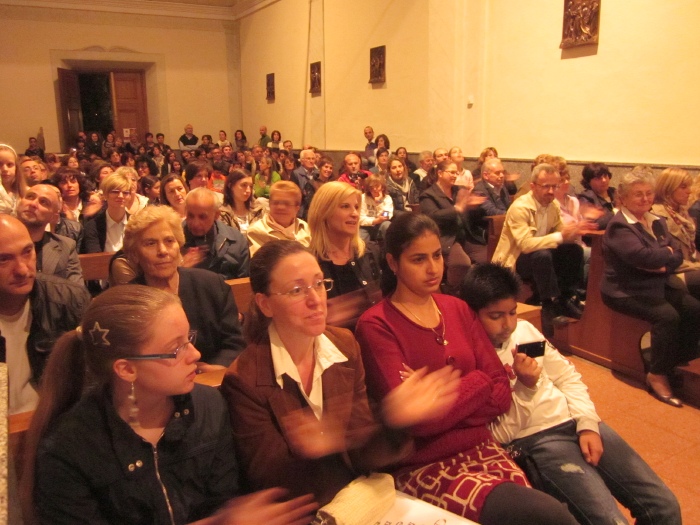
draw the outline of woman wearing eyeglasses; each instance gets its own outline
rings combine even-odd
[[[458,165],[448,157],[436,166],[437,181],[419,196],[420,211],[432,218],[437,224],[440,230],[440,241],[445,262],[447,284],[453,289],[457,289],[472,262],[486,262],[486,243],[484,238],[471,233],[470,222],[474,221],[469,217],[470,206],[483,201],[483,197],[473,196],[470,189],[456,184],[459,173]]]
[[[150,206],[133,216],[127,225],[124,238],[124,258],[114,260],[111,270],[113,282],[125,282],[123,275],[133,271],[131,284],[143,284],[170,292],[180,298],[191,328],[197,331],[197,344],[202,356],[198,365],[199,371],[210,371],[228,366],[244,347],[238,320],[238,313],[231,289],[222,276],[210,271],[191,267],[199,261],[191,255],[180,256],[180,248],[184,243],[184,235],[179,215],[172,208],[165,206]]]
[[[314,255],[296,241],[280,240],[263,245],[251,260],[250,277],[255,298],[246,321],[246,334],[249,345],[229,369],[221,386],[234,424],[234,440],[246,486],[254,490],[278,486],[286,488],[294,495],[313,493],[319,504],[324,505],[345,485],[359,475],[381,467],[402,457],[410,451],[408,436],[402,429],[416,423],[442,417],[455,401],[456,378],[450,366],[428,376],[423,371],[382,403],[382,422],[375,421],[369,408],[364,381],[364,371],[357,343],[349,330],[326,326],[327,292],[334,282],[325,277]]]
[[[284,491],[276,490],[235,498],[241,492],[229,417],[223,400],[217,390],[194,383],[200,354],[191,342],[190,325],[177,296],[150,287],[137,286],[111,288],[91,302],[79,328],[60,337],[47,363],[39,404],[27,436],[21,494],[25,523],[59,524],[192,523],[203,525],[258,523],[308,524],[315,507],[309,496],[277,504]]]
[[[127,202],[132,194],[132,180],[125,172],[114,172],[106,177],[100,184],[101,193],[106,206],[85,223],[82,253],[115,252],[122,248],[124,229],[127,223],[129,216],[126,209]]]

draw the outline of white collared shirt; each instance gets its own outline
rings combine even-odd
[[[283,374],[296,382],[302,394],[317,418],[320,420],[323,412],[323,399],[322,376],[323,372],[335,363],[347,362],[347,358],[323,333],[314,339],[314,358],[315,362],[311,389],[308,395],[305,391],[297,368],[281,340],[273,321],[268,328],[270,341],[272,362],[276,380],[279,386],[283,389]]]
[[[115,252],[121,249],[123,245],[124,230],[129,216],[126,213],[120,222],[116,222],[110,217],[109,213],[106,213],[106,238],[104,252]]]

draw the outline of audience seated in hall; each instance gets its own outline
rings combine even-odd
[[[248,277],[250,256],[247,241],[240,231],[229,226],[218,220],[218,208],[216,194],[206,188],[197,188],[186,195],[186,219],[183,225],[185,237],[185,242],[183,246],[183,253],[198,262],[193,267],[209,270],[219,274],[226,279]]]
[[[440,231],[440,238],[446,269],[446,281],[449,288],[456,291],[474,257],[474,262],[486,262],[486,239],[480,239],[469,230],[473,223],[468,216],[478,212],[478,205],[485,198],[471,195],[470,189],[456,185],[457,166],[448,156],[434,167],[437,177],[435,183],[420,194],[420,211],[429,216],[438,224]]]
[[[655,202],[650,212],[665,219],[669,233],[676,241],[683,255],[683,262],[675,271],[676,275],[685,282],[686,287],[693,297],[700,300],[700,254],[696,248],[695,241],[697,227],[695,222],[688,212],[688,203],[691,191],[692,180],[687,171],[679,168],[666,168],[656,180],[655,193]]]
[[[246,331],[249,345],[227,371],[221,389],[230,409],[236,451],[240,460],[245,486],[253,491],[281,485],[293,496],[311,493],[320,505],[325,505],[346,485],[359,475],[367,474],[403,457],[410,451],[411,445],[406,429],[414,424],[430,424],[446,414],[455,402],[456,378],[449,367],[421,378],[425,371],[398,387],[381,405],[381,421],[374,418],[368,402],[359,347],[349,330],[326,326],[327,292],[335,283],[325,277],[315,258],[297,242],[282,240],[265,244],[251,260],[251,285],[255,296]]]
[[[393,200],[395,212],[411,212],[413,207],[418,207],[419,203],[419,190],[413,178],[409,176],[409,171],[404,160],[397,156],[393,156],[389,158],[388,171],[386,178],[387,190]]]
[[[433,166],[433,154],[429,150],[425,150],[420,152],[419,157],[419,167],[412,173],[419,178],[418,183],[422,182],[431,170]],[[413,183],[416,183],[415,178]]]
[[[533,484],[565,503],[580,523],[627,523],[626,519],[617,506],[616,498],[637,518],[637,523],[681,523],[680,508],[675,497],[648,465],[615,431],[600,420],[579,373],[544,337],[531,323],[517,318],[517,296],[521,285],[517,276],[503,266],[489,264],[472,267],[461,289],[461,296],[476,313],[508,374],[512,393],[511,408],[491,423],[490,428],[494,438],[513,453]],[[526,353],[517,353],[518,345],[537,344],[541,351],[530,356]]]
[[[179,296],[192,330],[197,330],[196,345],[201,354],[200,370],[207,371],[229,365],[243,349],[243,343],[236,305],[230,287],[221,275],[202,269],[191,267],[196,260],[186,254],[181,265],[180,249],[184,242],[184,233],[179,219],[170,208],[152,206],[137,214],[129,223],[125,237],[124,253],[128,263],[135,267],[138,275],[131,284],[143,284],[168,291]],[[116,260],[112,268],[113,273],[123,267],[116,266]]]
[[[616,200],[615,188],[610,186],[610,181],[613,175],[605,164],[596,162],[585,165],[582,171],[582,178],[581,183],[585,190],[578,196],[582,204],[592,205],[604,213],[595,220],[600,230],[605,229],[608,223],[616,212],[617,205]]]
[[[280,489],[239,497],[243,491],[233,445],[232,424],[220,394],[213,388],[195,384],[195,363],[199,358],[182,305],[174,295],[145,286],[123,286],[108,290],[91,304],[79,328],[68,333],[57,344],[48,364],[39,406],[27,435],[24,469],[21,490],[22,509],[26,523],[93,523],[112,524],[137,523],[185,523],[242,525],[246,523],[273,523],[289,525],[310,522],[317,506],[309,495],[285,502],[275,501],[284,497]],[[64,379],[70,369],[71,381]]]
[[[361,289],[369,291],[377,287],[381,274],[380,268],[379,249],[376,243],[362,241],[359,232],[359,225],[361,201],[361,192],[345,182],[336,181],[327,183],[320,187],[312,200],[308,219],[311,235],[310,249],[317,259],[325,278],[333,279],[334,285],[327,296],[331,298]],[[354,155],[358,164],[360,158]]]
[[[2,180],[0,186],[0,213],[9,214],[14,214],[18,200],[24,195],[27,186],[18,164],[18,155],[12,147],[4,144],[0,144],[0,173]]]
[[[185,133],[179,137],[178,142],[178,146],[181,151],[192,151],[196,150],[199,144],[199,139],[193,132],[193,127],[191,124],[187,124],[184,129]]]
[[[357,189],[362,191],[364,180],[372,173],[361,169],[361,161],[360,157],[357,153],[351,152],[344,157],[344,165],[341,173],[338,179],[338,181],[346,183],[351,185]]]
[[[83,285],[82,273],[75,241],[69,238],[58,235],[47,230],[47,226],[57,221],[62,206],[60,192],[55,186],[48,184],[37,184],[27,190],[26,194],[18,203],[16,214],[18,219],[25,225],[35,246],[36,262],[36,271],[45,274],[54,275]]]
[[[587,221],[581,221],[565,224],[562,220],[560,206],[555,202],[555,191],[562,179],[553,165],[540,164],[533,168],[529,192],[514,201],[508,210],[501,235],[492,260],[514,269],[523,278],[534,282],[535,291],[542,304],[543,329],[546,336],[553,335],[552,319],[557,316],[581,317],[582,312],[575,300],[575,292],[582,278],[583,264],[583,248],[575,242],[582,232],[596,227]]]
[[[677,366],[698,357],[698,340],[700,336],[700,302],[689,294],[685,285],[673,272],[683,263],[683,254],[674,237],[669,234],[665,219],[650,213],[654,197],[654,177],[650,170],[636,168],[624,176],[618,187],[621,208],[608,224],[603,241],[605,269],[600,287],[603,302],[612,309],[652,323],[651,336],[651,360],[645,366],[648,370],[646,379],[651,393],[661,401],[676,407],[682,407],[682,402],[674,396],[669,378]]]
[[[383,239],[385,233],[394,214],[394,203],[391,196],[387,192],[387,183],[384,176],[373,174],[368,177],[365,182],[365,190],[362,195],[360,214],[360,237],[365,241]]]
[[[297,216],[301,204],[302,194],[298,186],[290,181],[280,181],[273,184],[270,189],[269,212],[264,215],[262,219],[251,225],[247,232],[247,236],[251,257],[262,246],[268,242],[282,239],[295,240],[307,248],[310,243],[309,225]]]
[[[487,424],[507,411],[511,404],[511,393],[507,375],[474,312],[460,299],[438,293],[443,273],[442,249],[437,224],[425,215],[405,214],[392,221],[385,240],[387,270],[383,274],[382,288],[386,298],[362,315],[355,329],[365,367],[368,392],[376,400],[386,399],[412,379],[418,370],[438,371],[448,365],[459,377],[459,401],[445,416],[436,421],[413,425],[407,430],[415,439],[415,450],[391,467],[397,489],[483,524],[534,523],[571,524],[577,523],[563,505],[550,496],[528,487],[526,476],[491,435]]]
[[[253,180],[249,172],[243,169],[235,169],[231,171],[227,177],[224,189],[223,200],[224,204],[219,208],[220,220],[229,226],[238,229],[242,234],[247,235],[247,231],[253,223],[262,218],[264,211],[263,206],[254,198],[253,191]]]
[[[161,182],[161,191],[160,200],[161,204],[171,207],[184,219],[186,216],[186,205],[185,201],[187,193],[187,190],[183,182],[179,173],[171,173],[171,174],[163,178]]]
[[[132,195],[132,179],[124,172],[114,172],[106,177],[101,184],[100,188],[102,196],[107,206],[85,222],[83,245],[80,253],[115,252],[122,248],[124,231],[125,226],[129,219],[129,215],[126,209],[127,201]]]
[[[17,219],[5,214],[0,214],[0,258],[3,262],[0,272],[0,331],[5,344],[5,359],[8,364],[10,389],[9,398],[9,410],[11,414],[33,410],[37,401],[37,387],[52,346],[62,333],[73,329],[78,323],[90,300],[90,296],[82,283],[76,283],[54,276],[37,272],[34,243],[26,227]]]

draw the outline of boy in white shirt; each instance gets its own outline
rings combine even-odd
[[[532,480],[539,478],[540,489],[568,504],[570,511],[581,524],[628,523],[616,505],[615,499],[629,509],[639,524],[681,524],[680,507],[674,495],[636,452],[613,430],[600,420],[581,377],[572,364],[559,353],[531,323],[517,319],[517,297],[520,285],[519,278],[507,268],[496,264],[473,266],[462,285],[462,297],[472,309],[476,311],[510,378],[512,391],[512,403],[509,411],[493,421],[490,427],[495,439],[519,452],[526,461],[521,465]],[[517,351],[532,342],[530,355]]]

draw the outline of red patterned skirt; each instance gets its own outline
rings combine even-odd
[[[394,475],[396,488],[407,494],[477,522],[485,500],[491,490],[501,483],[512,482],[529,487],[530,485],[525,475],[500,445],[493,442],[488,442],[442,461],[429,464],[416,469],[399,471]]]

